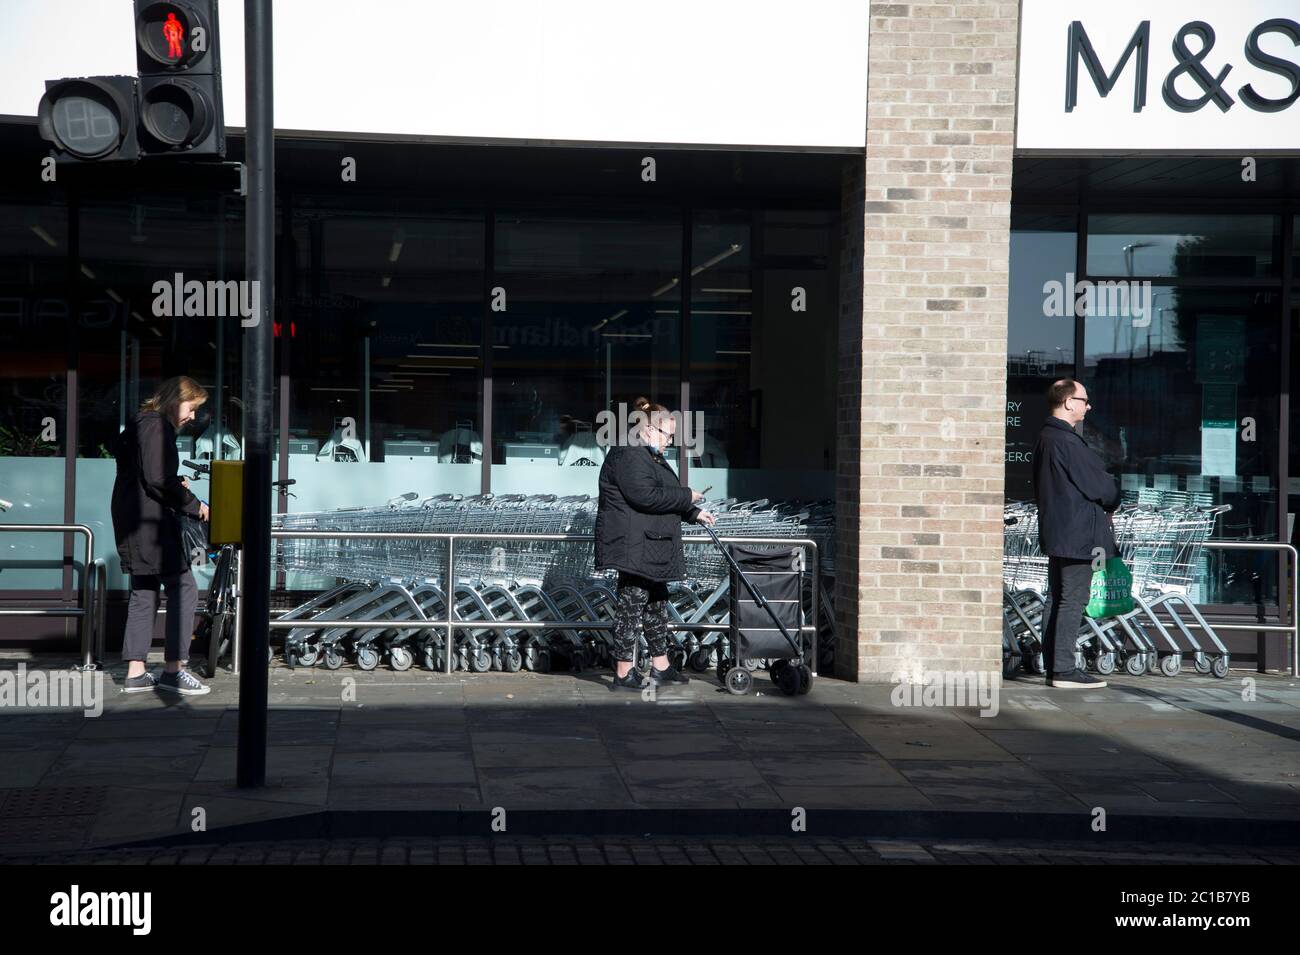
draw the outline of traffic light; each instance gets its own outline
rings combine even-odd
[[[55,144],[55,160],[60,163],[98,161],[135,161],[140,153],[137,141],[137,82],[134,76],[100,76],[46,81],[46,91],[38,105],[38,127],[41,137]]]
[[[134,0],[136,31],[137,66],[139,73],[139,143],[143,155],[224,156],[225,147],[221,84],[217,0]]]

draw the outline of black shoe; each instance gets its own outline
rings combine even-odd
[[[657,686],[663,686],[677,684],[686,684],[690,682],[689,677],[683,674],[670,664],[666,670],[661,671],[652,666],[650,672],[650,679]]]
[[[1072,689],[1097,689],[1106,687],[1108,682],[1096,678],[1085,672],[1076,668],[1075,670],[1065,673],[1047,676],[1046,685],[1050,687]]]
[[[622,677],[615,676],[612,682],[615,689],[620,688],[641,691],[648,683],[646,677],[634,667],[630,670],[626,676]]]

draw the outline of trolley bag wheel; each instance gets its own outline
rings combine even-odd
[[[482,673],[490,670],[493,662],[491,653],[485,648],[480,647],[474,651],[470,659],[470,669],[474,672]]]
[[[1176,676],[1180,673],[1182,665],[1181,653],[1174,652],[1166,655],[1159,660],[1159,669],[1165,675],[1171,677]]]
[[[1076,649],[1075,656],[1075,660],[1076,668],[1085,673],[1089,668],[1089,661],[1086,653],[1081,649]]]
[[[552,668],[552,658],[550,650],[545,647],[539,647],[535,645],[529,647],[527,652],[531,663],[529,667],[532,671],[540,673],[549,673]]]
[[[367,646],[357,648],[355,656],[355,663],[358,668],[364,671],[370,671],[376,669],[379,662],[379,654],[373,647]]]
[[[294,666],[311,667],[316,664],[318,657],[318,651],[315,647],[307,646],[303,647],[301,646],[295,649],[294,656],[294,662],[289,665]]]
[[[726,674],[725,683],[727,690],[734,695],[742,696],[747,694],[752,684],[752,675],[751,671],[742,666],[729,669]]]
[[[805,664],[801,664],[796,668],[800,676],[800,683],[798,691],[798,695],[807,695],[811,690],[814,681],[814,677],[811,668]]]
[[[523,665],[523,660],[522,655],[517,649],[511,648],[503,651],[501,658],[503,671],[512,673],[519,672]]]
[[[1096,671],[1102,675],[1109,675],[1115,672],[1117,665],[1115,655],[1113,651],[1107,651],[1098,655],[1095,660]]]
[[[792,665],[785,661],[780,661],[786,664],[780,668],[779,676],[775,675],[777,671],[774,670],[773,680],[784,695],[791,696],[797,695],[800,691],[803,680],[799,667]]]
[[[742,664],[744,668],[752,673],[753,672],[761,668],[762,660],[757,658],[752,658],[750,659],[745,659]]]
[[[1024,657],[1024,667],[1027,672],[1034,675],[1040,675],[1045,674],[1045,663],[1042,651],[1037,651]]]
[[[1196,672],[1204,675],[1210,673],[1212,668],[1211,660],[1203,653],[1198,652],[1194,656],[1193,663]]]
[[[698,649],[690,654],[687,662],[690,669],[698,673],[703,673],[708,671],[711,667],[711,662],[712,652],[704,649]]]
[[[322,656],[322,662],[326,669],[331,670],[337,670],[342,666],[343,660],[343,656],[336,647],[331,646],[324,649]]]
[[[769,669],[769,676],[773,684],[781,688],[782,684],[783,675],[790,667],[789,661],[782,659],[777,659]]]
[[[1134,676],[1139,676],[1146,672],[1147,668],[1145,652],[1135,652],[1125,658],[1124,664],[1124,668],[1127,673]]]
[[[389,652],[389,662],[392,669],[399,672],[409,670],[414,662],[413,655],[405,646],[392,646]]]
[[[1229,670],[1229,656],[1225,653],[1214,658],[1212,665],[1212,672],[1215,677],[1221,679],[1227,677]]]

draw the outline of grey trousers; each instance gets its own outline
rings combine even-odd
[[[161,589],[166,589],[167,603],[165,618],[165,648],[164,659],[168,662],[187,662],[193,633],[194,616],[197,604],[197,585],[191,572],[187,569],[183,574],[169,576],[149,575],[132,575],[130,596],[121,657],[123,661],[145,661],[152,642]]]

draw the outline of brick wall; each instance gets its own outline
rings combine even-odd
[[[999,665],[1008,252],[1013,142],[1018,3],[984,3],[871,4],[867,138],[863,198],[860,341],[840,356],[851,362],[861,392],[841,405],[841,451],[857,453],[839,467],[842,519],[837,588],[842,676],[883,681],[902,669],[991,669]],[[852,335],[851,321],[841,317],[841,336]]]

